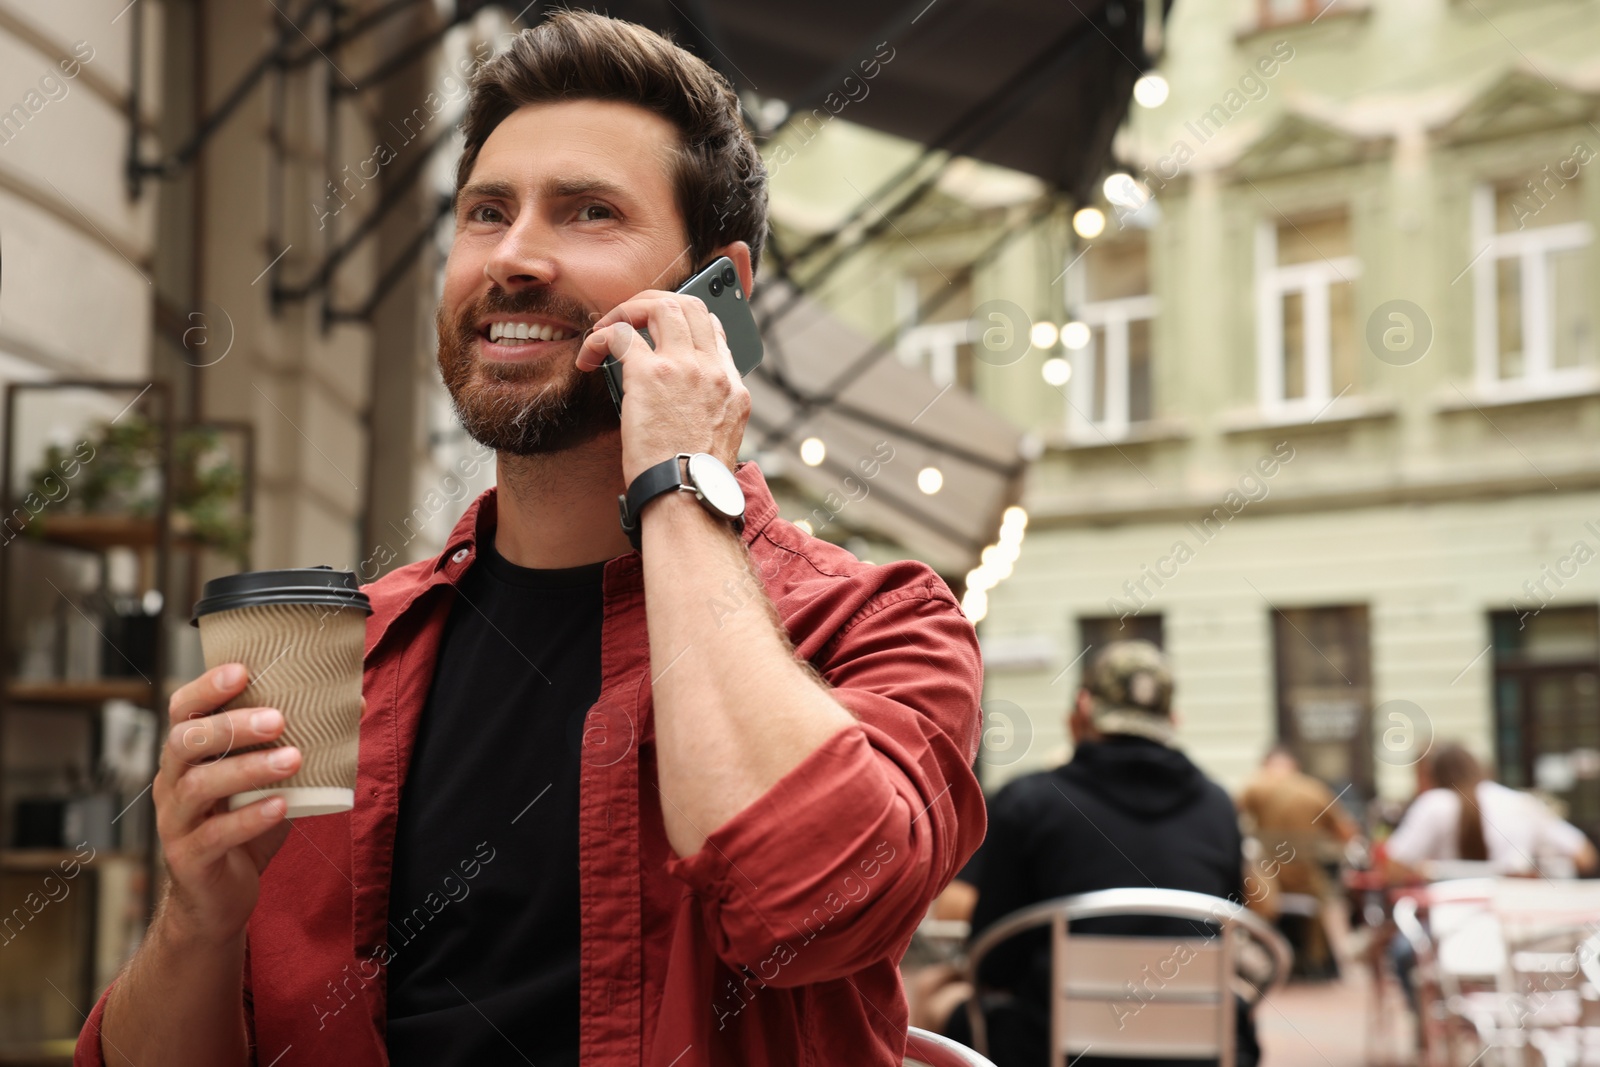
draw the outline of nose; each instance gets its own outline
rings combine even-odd
[[[508,293],[529,287],[552,284],[558,271],[549,234],[534,212],[523,212],[513,225],[507,228],[485,263],[485,274],[489,280]]]

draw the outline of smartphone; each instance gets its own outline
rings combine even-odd
[[[741,376],[746,376],[762,361],[764,350],[759,330],[747,294],[742,289],[737,271],[730,258],[720,257],[679,287],[676,292],[698,296],[722,324],[733,359]],[[622,363],[609,353],[600,369],[605,374],[608,387],[619,414],[623,398]],[[638,330],[639,336],[653,348],[653,343],[646,330]]]

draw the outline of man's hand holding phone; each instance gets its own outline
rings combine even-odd
[[[576,366],[585,371],[597,371],[609,354],[625,367],[626,401],[621,407],[624,481],[630,482],[648,467],[680,452],[708,452],[732,469],[750,412],[750,395],[735,364],[723,326],[699,296],[648,289],[617,306],[598,320],[580,347]],[[654,347],[637,335],[647,328]]]

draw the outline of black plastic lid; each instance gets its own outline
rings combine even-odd
[[[357,576],[352,572],[335,570],[327,566],[304,568],[245,572],[208,581],[204,586],[202,598],[195,604],[192,625],[198,625],[199,616],[245,607],[270,604],[305,604],[358,609],[370,615],[372,610],[369,598],[360,591]]]

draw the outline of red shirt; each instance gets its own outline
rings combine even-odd
[[[655,759],[641,557],[631,552],[605,565],[601,694],[588,715],[580,752],[581,1062],[596,1067],[762,1067],[766,1065],[900,1065],[908,1015],[897,965],[928,905],[973,852],[986,827],[982,797],[971,768],[979,742],[981,669],[975,633],[944,583],[920,562],[871,566],[777,518],[777,508],[757,467],[746,463],[737,471],[748,501],[744,541],[800,659],[813,664],[858,724],[834,736],[686,858],[676,857],[664,833]],[[365,588],[375,608],[368,627],[356,805],[353,812],[300,820],[268,867],[247,932],[246,1001],[258,1065],[385,1066],[385,931],[399,799],[455,585],[496,523],[494,489],[468,508],[440,556],[404,567]],[[80,1036],[75,1065],[99,1065],[103,995]],[[711,611],[738,611],[747,593],[708,589]]]

